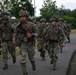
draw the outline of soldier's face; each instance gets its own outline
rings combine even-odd
[[[3,22],[1,23],[5,24],[9,21],[5,19],[1,21]]]
[[[42,25],[45,25],[45,22],[41,22]]]
[[[61,23],[63,23],[63,21],[58,21]]]
[[[20,19],[21,22],[25,22],[27,19],[27,17],[23,16],[21,16]]]
[[[51,23],[52,25],[56,25],[56,21],[52,21]]]

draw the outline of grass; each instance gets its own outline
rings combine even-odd
[[[71,34],[76,34],[76,29],[72,29],[71,32]]]

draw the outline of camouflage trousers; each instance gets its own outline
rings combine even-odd
[[[63,44],[63,41],[60,40],[59,43],[59,49],[61,54],[63,50],[63,46],[60,44]],[[64,43],[65,43],[65,42],[64,41]]]
[[[69,43],[70,41],[70,33],[69,32],[65,33],[65,34],[68,41]]]
[[[57,42],[50,42],[48,45],[48,50],[47,48],[48,52],[50,58],[55,58],[56,61],[58,59],[59,47],[59,43]]]
[[[20,62],[21,67],[23,74],[24,75],[28,75],[26,61],[27,63],[27,55],[29,59],[30,61],[32,65],[34,61],[35,63],[35,58],[34,57],[35,53],[34,49],[35,51],[34,45],[33,47],[32,43],[26,45],[26,43],[22,42],[21,45],[20,49],[21,49],[20,55],[21,53]]]
[[[45,58],[45,52],[46,48],[45,50],[45,44],[46,44],[44,40],[38,39],[38,47],[37,45],[38,49],[39,53],[40,51],[40,56],[43,58]]]
[[[2,43],[2,47],[3,59],[4,64],[7,64],[8,56],[8,51],[10,53],[12,57],[16,57],[16,51],[15,53],[16,49],[15,51],[15,45],[10,41],[6,42],[4,42]]]

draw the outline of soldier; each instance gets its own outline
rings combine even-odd
[[[41,18],[40,23],[37,28],[37,33],[38,35],[37,40],[38,38],[37,42],[38,40],[38,44],[37,48],[38,46],[38,50],[40,53],[40,55],[44,61],[45,59],[45,43],[44,39],[43,32],[46,27],[46,19],[45,18]]]
[[[11,23],[13,24],[13,28],[16,29],[17,22],[16,21],[16,17],[12,16],[14,17],[11,17]]]
[[[64,21],[64,24],[66,28],[65,30],[65,34],[68,40],[68,43],[70,43],[70,39],[71,27],[67,22],[68,21]]]
[[[1,39],[2,45],[3,61],[4,65],[3,69],[7,69],[8,67],[8,62],[7,64],[8,56],[8,50],[11,55],[13,59],[13,63],[17,62],[16,61],[16,57],[15,46],[12,42],[13,37],[12,39],[14,31],[14,29],[12,28],[12,24],[10,22],[9,24],[8,16],[7,15],[3,15],[1,21],[2,19],[2,23],[0,27],[0,36],[2,40]]]
[[[65,27],[63,22],[64,22],[63,18],[59,18],[58,21],[58,26],[63,29],[65,35]],[[66,41],[61,39],[58,41],[60,41],[60,45],[59,43],[60,49],[60,53],[64,52],[63,51],[63,48],[65,44],[61,44]]]
[[[50,63],[53,64],[53,70],[56,70],[56,63],[58,59],[59,45],[59,40],[60,38],[64,39],[64,34],[63,30],[59,27],[57,25],[57,21],[56,17],[52,17],[50,20],[50,25],[44,30],[45,40],[48,41],[48,50],[47,48],[48,52],[48,53],[50,57],[52,60],[51,59]]]
[[[36,69],[35,61],[34,54],[35,56],[35,52],[34,49],[35,51],[34,45],[34,41],[35,33],[34,35],[35,31],[35,26],[32,24],[34,23],[32,23],[27,20],[29,15],[27,11],[26,10],[24,11],[25,10],[20,10],[19,13],[20,20],[20,24],[18,25],[14,34],[13,43],[16,44],[17,44],[16,39],[19,35],[20,44],[21,54],[20,63],[23,74],[24,75],[28,75],[26,61],[27,63],[27,54],[28,56],[28,57],[32,65],[32,68],[34,72]]]

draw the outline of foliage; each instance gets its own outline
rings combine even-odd
[[[35,15],[34,14],[34,8],[32,4],[31,5],[31,0],[3,0],[3,2],[0,2],[0,6],[1,10],[0,11],[10,11],[13,17],[14,16],[18,17],[18,12],[22,9],[26,10],[24,9],[28,10],[31,16]],[[29,10],[29,9],[30,9],[31,10]]]
[[[61,5],[61,7],[59,9],[56,5],[56,1],[49,0],[45,0],[44,3],[44,4],[40,10],[40,17],[37,17],[38,22],[42,16],[43,17],[46,18],[47,21],[49,21],[50,17],[55,16],[58,18],[64,18],[62,19],[66,20],[72,24],[72,28],[75,29],[76,29],[76,9],[72,10],[68,9],[66,9],[64,5]]]
[[[40,12],[41,16],[45,18],[49,21],[50,17],[56,14],[58,10],[57,11],[56,1],[48,0],[46,1],[44,1],[44,5],[43,6],[40,10]]]

